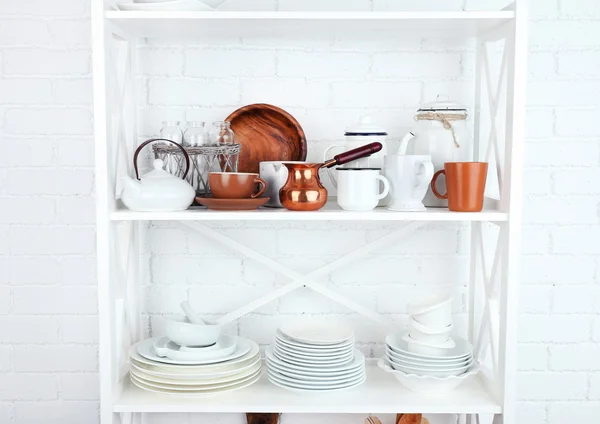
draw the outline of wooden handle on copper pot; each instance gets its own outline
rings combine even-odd
[[[178,143],[168,139],[164,139],[159,138],[153,139],[148,140],[143,143],[136,149],[133,160],[134,164],[134,168],[136,173],[136,179],[140,180],[138,167],[137,160],[140,153],[143,148],[149,144],[158,141],[164,141],[169,142],[173,144],[181,150],[184,156],[186,163],[186,169],[182,178],[185,179],[189,171],[190,167],[190,160],[189,156],[183,147]]]
[[[382,150],[383,146],[382,143],[374,142],[340,154],[335,156],[332,160],[326,161],[322,167],[329,168],[338,165],[342,165],[356,160],[370,156]]]
[[[435,173],[431,183],[431,186],[433,194],[440,199],[448,199],[448,193],[443,194],[443,195],[439,193],[436,187],[436,183],[439,176],[443,174],[446,175],[445,170],[441,170]]]
[[[264,194],[267,189],[267,183],[264,179],[257,177],[254,181],[255,183],[260,185],[261,187],[258,193],[252,195],[251,197],[254,199],[254,198],[258,198]]]

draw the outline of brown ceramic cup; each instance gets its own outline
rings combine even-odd
[[[444,169],[437,172],[434,176],[431,185],[434,195],[439,198],[448,200],[448,207],[450,211],[461,212],[480,212],[483,208],[485,187],[486,183],[488,167],[488,163],[480,162],[449,162],[444,164]],[[436,181],[444,173],[446,178],[447,193],[441,195],[436,188]]]
[[[252,173],[238,173],[216,172],[214,173],[209,173],[209,184],[213,197],[217,199],[249,199],[257,198],[263,195],[267,188],[267,184],[265,180],[261,179],[258,174]],[[257,192],[257,185],[261,186]]]

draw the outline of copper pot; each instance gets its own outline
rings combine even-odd
[[[328,197],[327,189],[321,183],[318,171],[322,168],[329,168],[351,162],[369,156],[382,150],[382,143],[373,143],[342,153],[323,163],[284,163],[288,170],[288,180],[279,193],[281,203],[286,209],[296,211],[313,211],[321,209],[326,204]]]

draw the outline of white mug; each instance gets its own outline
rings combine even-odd
[[[423,201],[433,177],[434,171],[434,167],[431,160],[431,156],[427,155],[387,155],[385,158],[385,174],[392,186],[392,204],[388,209],[394,211],[422,211],[426,210]]]
[[[265,205],[266,207],[283,208],[279,198],[279,190],[286,184],[288,177],[288,168],[282,164],[287,163],[306,163],[304,162],[284,161],[286,162],[278,161],[273,161],[269,162],[260,162],[260,177],[267,182],[267,189],[264,195],[265,197],[269,197],[270,199]]]
[[[390,190],[390,184],[387,178],[380,176],[380,168],[338,168],[338,195],[337,200],[338,204],[342,209],[352,211],[367,211],[372,210],[377,206],[379,201],[387,196]],[[383,192],[380,192],[380,180],[383,184]]]

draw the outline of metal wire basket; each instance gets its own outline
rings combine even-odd
[[[190,170],[186,179],[194,188],[198,196],[206,196],[211,193],[208,181],[208,174],[211,172],[237,172],[239,158],[239,154],[241,150],[241,144],[231,144],[233,145],[193,147],[183,147],[190,158]],[[165,164],[165,170],[175,175],[182,177],[186,168],[186,163],[185,158],[181,150],[175,146],[164,144],[153,144],[153,151],[156,159],[161,159]]]

